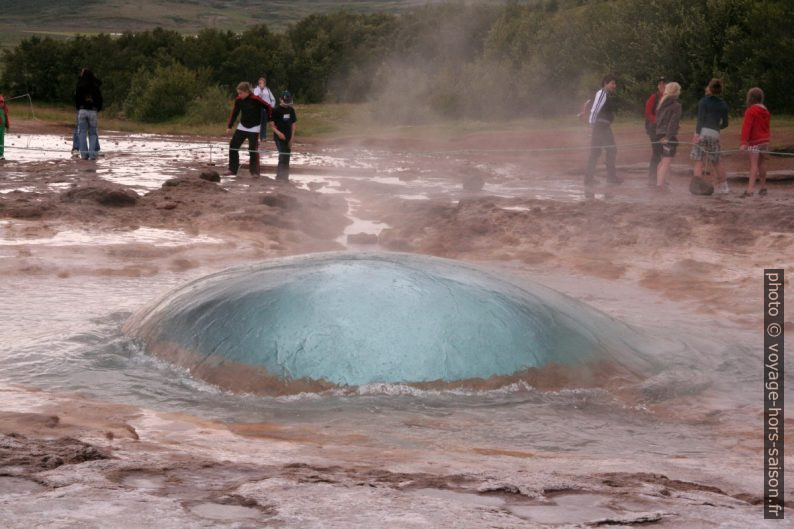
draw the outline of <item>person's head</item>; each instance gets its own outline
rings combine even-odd
[[[93,73],[89,67],[82,67],[79,74],[79,78],[81,79],[92,80],[94,77]]]
[[[751,106],[755,104],[763,104],[764,100],[764,93],[762,89],[758,87],[753,87],[747,91],[746,106]]]
[[[615,92],[617,85],[617,77],[613,74],[608,74],[603,77],[602,82],[602,88],[603,88],[610,92]]]
[[[237,85],[236,90],[239,96],[243,98],[248,97],[251,92],[251,85],[247,82],[241,82]]]
[[[280,99],[281,103],[285,105],[291,105],[293,101],[293,97],[291,93],[287,90],[286,90],[281,93]]]
[[[265,75],[264,75],[258,79],[258,85],[260,88],[264,88],[266,85],[267,80]]]
[[[664,102],[669,99],[675,99],[679,96],[681,91],[681,87],[679,83],[675,82],[670,82],[666,84],[666,85],[662,96],[659,101],[657,105],[657,109],[661,107]]]
[[[709,95],[718,96],[722,94],[723,89],[723,85],[721,80],[717,78],[712,78],[708,85],[705,92]]]
[[[4,96],[0,94],[0,107],[4,107],[5,105],[5,101]]]
[[[657,91],[659,94],[663,94],[666,84],[666,78],[664,77],[659,77],[657,80]]]
[[[681,87],[679,83],[675,82],[671,82],[666,84],[664,91],[664,98],[678,97],[681,91]]]

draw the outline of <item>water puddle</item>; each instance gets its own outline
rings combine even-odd
[[[96,233],[87,231],[69,230],[60,231],[48,237],[19,238],[17,234],[9,233],[8,224],[0,224],[0,246],[28,246],[33,245],[58,247],[91,245],[96,246],[104,246],[130,244],[147,244],[160,247],[174,247],[201,244],[223,244],[224,241],[203,235],[192,235],[181,231],[142,227],[134,230]]]
[[[148,491],[159,490],[165,485],[166,479],[164,476],[159,476],[143,473],[136,473],[125,476],[121,481],[123,485],[131,488],[140,489]]]
[[[519,517],[536,523],[557,525],[566,524],[587,524],[616,516],[617,512],[606,505],[611,499],[603,495],[591,494],[568,494],[555,497],[550,505],[515,505],[507,507],[510,512]]]
[[[258,510],[253,508],[233,505],[227,505],[207,502],[196,505],[189,508],[192,513],[203,518],[215,520],[223,520],[227,521],[236,520],[243,520],[257,518],[261,517],[262,513]]]

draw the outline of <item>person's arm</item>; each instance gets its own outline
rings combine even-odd
[[[288,142],[288,146],[291,148],[292,143],[295,138],[296,132],[297,127],[295,122],[290,123],[291,131],[290,139]]]
[[[281,132],[273,119],[271,118],[269,122],[274,133],[281,141],[285,140],[285,135]]]
[[[10,130],[9,119],[8,111],[8,107],[4,105],[3,107],[3,111],[5,119],[5,126],[6,130]]]
[[[593,103],[588,121],[589,124],[594,124],[597,120],[598,115],[605,103],[607,98],[606,90],[602,89],[597,92]]]
[[[668,126],[667,133],[667,137],[672,138],[677,137],[679,130],[680,124],[680,120],[682,116],[682,107],[680,103],[675,105],[671,119]]]

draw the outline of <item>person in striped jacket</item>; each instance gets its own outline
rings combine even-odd
[[[596,183],[594,176],[596,165],[603,149],[605,151],[607,176],[607,182],[614,184],[619,184],[623,181],[616,176],[615,162],[617,150],[611,126],[616,110],[615,92],[617,87],[617,81],[615,75],[609,74],[602,79],[602,88],[596,92],[590,112],[588,122],[592,129],[591,150],[586,170],[584,182],[586,187],[591,186]]]

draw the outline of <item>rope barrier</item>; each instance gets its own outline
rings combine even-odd
[[[379,151],[391,154],[420,155],[443,155],[477,153],[524,153],[528,154],[547,153],[573,152],[614,147],[621,150],[644,147],[653,144],[661,144],[661,142],[645,142],[641,144],[619,144],[603,146],[546,147],[514,149],[476,149],[454,150],[418,151]],[[222,151],[236,151],[240,153],[251,153],[249,149],[242,148],[232,149],[224,144],[209,144],[190,147],[156,148],[148,150],[149,153],[161,153],[209,151],[210,161],[212,160],[212,152],[216,147]],[[782,157],[793,157],[794,153],[770,151],[770,150],[753,151],[738,149],[729,149],[713,151],[702,149],[705,154],[725,154],[754,152]],[[270,153],[281,156],[287,156],[304,155],[308,156],[317,155],[317,153],[294,151],[290,153],[281,153],[275,150],[267,150],[260,149],[253,151],[261,154]],[[42,152],[65,152],[60,149],[53,149],[7,145],[5,149],[11,149]],[[129,152],[123,151],[113,153],[113,157],[128,155],[141,154],[142,150]],[[678,145],[696,146],[696,143],[679,141],[674,143]],[[356,158],[361,156],[357,153]]]
[[[603,146],[551,147],[546,147],[515,149],[476,149],[454,150],[398,152],[390,151],[382,151],[390,154],[421,155],[444,155],[478,153],[524,153],[529,154],[586,151],[612,147],[621,150],[646,147],[650,144],[662,144],[662,142],[644,142],[640,143]],[[222,152],[226,149],[243,153],[252,151],[243,148],[233,149],[229,148],[224,144],[215,144],[209,143],[205,146],[195,147],[179,147],[171,149],[153,149],[148,152],[156,152],[165,153],[175,151],[198,151],[209,150],[210,163],[212,163],[212,152],[214,147],[218,147]],[[253,151],[260,154],[269,153],[276,153],[280,156],[313,155],[317,153],[299,152],[281,153],[277,151],[260,149]],[[717,154],[721,155],[735,153],[748,152],[747,150],[737,149],[730,149],[715,151],[702,149],[704,153],[711,155]],[[27,147],[19,147],[6,144],[5,149],[34,150],[41,152],[61,152],[60,150],[50,149],[39,149]],[[763,150],[754,152],[781,157],[793,157],[794,153]],[[31,116],[35,119],[32,102],[32,97],[27,93],[6,99],[10,101],[27,97],[29,101]],[[670,143],[694,146],[696,143],[679,141]],[[113,156],[123,155],[128,153],[118,153]]]
[[[12,101],[17,99],[21,99],[27,97],[29,101],[30,113],[32,119],[36,120],[35,114],[33,108],[31,95],[28,93],[20,95],[5,99],[7,100],[5,101]]]

